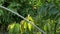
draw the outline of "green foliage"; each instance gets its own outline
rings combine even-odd
[[[24,33],[28,32],[30,34],[34,33],[32,31],[33,31],[34,27],[29,23],[24,20],[23,20],[20,23],[21,24],[21,32]],[[29,15],[26,17],[30,21],[34,22],[34,20],[32,19],[32,17]],[[28,31],[29,31],[29,32]],[[31,32],[32,32],[32,33]]]
[[[3,15],[3,10],[0,10],[0,16]]]
[[[60,26],[59,28],[60,24],[60,0],[0,0],[0,5],[4,6],[14,11],[15,12],[16,12],[23,16],[29,20],[33,22],[34,22],[35,26],[36,25],[46,32],[48,33],[46,34],[59,34],[60,32]],[[19,17],[14,14],[12,14],[12,13],[2,9],[0,9],[0,24],[4,25],[2,26],[8,25],[14,22],[17,22],[13,24],[15,24],[12,30],[10,29],[9,28],[9,32],[11,32],[15,30],[14,29],[18,32],[16,29],[18,29],[18,31],[20,26],[20,29],[21,34],[43,34],[38,32],[40,31],[36,31],[38,30],[36,29],[29,23],[24,20],[23,20]],[[29,16],[27,18],[27,15],[31,15]],[[17,25],[16,23],[21,23]],[[13,33],[15,34],[16,32]],[[11,25],[11,27],[12,27],[12,26]],[[17,28],[17,26],[18,26],[18,27]],[[11,30],[12,31],[10,31],[10,30]],[[10,34],[11,34],[12,33],[10,33]]]
[[[8,31],[9,29],[8,33],[11,34],[20,34],[20,24],[16,23],[12,23],[14,24],[10,24],[8,27]]]

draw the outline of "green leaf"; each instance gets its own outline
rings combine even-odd
[[[0,10],[0,16],[4,14],[3,10]]]

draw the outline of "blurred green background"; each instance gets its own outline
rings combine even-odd
[[[0,5],[10,9],[14,11],[15,12],[16,12],[28,19],[28,20],[33,22],[33,23],[44,31],[48,34],[60,34],[60,0],[0,0]],[[24,20],[16,15],[12,13],[7,11],[0,8],[0,30],[1,34],[3,33],[3,34],[7,33],[5,34],[43,34],[43,33],[39,31],[29,23]]]

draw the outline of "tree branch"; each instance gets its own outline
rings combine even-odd
[[[17,13],[5,7],[1,6],[0,7],[0,8],[8,11],[15,14],[25,20],[29,23],[36,28],[41,32],[44,34],[46,34],[46,32],[45,32],[34,24],[30,21]]]

